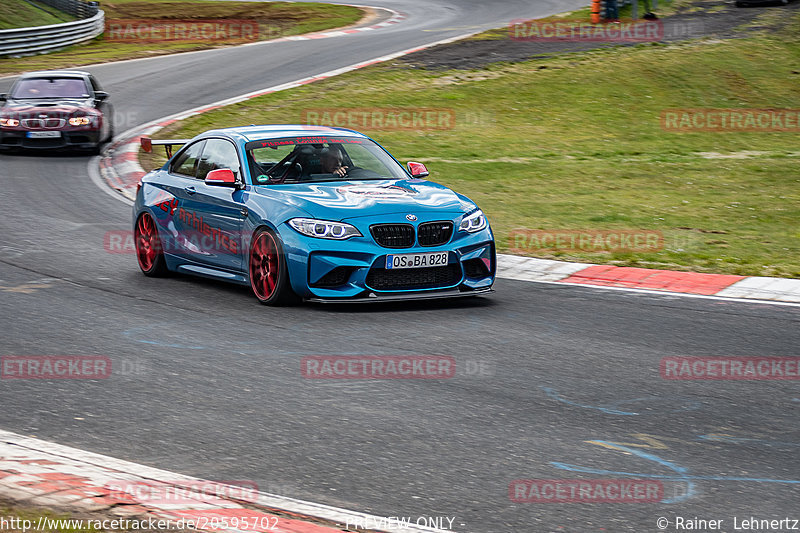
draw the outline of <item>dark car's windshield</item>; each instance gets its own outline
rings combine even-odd
[[[344,137],[303,136],[250,142],[246,147],[248,159],[254,184],[259,185],[267,184],[376,179],[402,179],[408,177],[403,168],[381,148],[375,143],[367,139]]]
[[[11,97],[15,99],[37,99],[60,98],[86,98],[90,96],[85,81],[80,78],[49,77],[33,78],[22,79],[17,82],[12,90]]]

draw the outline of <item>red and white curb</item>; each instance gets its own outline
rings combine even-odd
[[[340,533],[355,528],[354,524],[386,524],[370,530],[388,533],[445,533],[445,530],[429,528],[412,523],[397,525],[390,519],[255,491],[239,502],[220,494],[242,494],[242,487],[228,486],[229,491],[220,490],[224,485],[125,461],[106,456],[0,430],[0,497],[24,505],[39,506],[77,512],[100,512],[124,519],[147,520],[166,520],[174,530],[181,520],[191,519],[196,529],[209,531],[295,533]],[[122,489],[118,487],[151,487],[163,497],[152,498],[153,492]],[[207,494],[197,488],[214,487],[213,494]],[[166,494],[179,495],[169,502],[162,496]],[[237,529],[230,524],[251,524]]]
[[[274,41],[293,41],[319,39],[334,37],[338,37],[368,31],[372,31],[391,26],[400,22],[407,18],[407,14],[387,8],[378,8],[381,10],[387,11],[391,13],[390,19],[371,25],[346,29],[328,31],[295,36],[291,36],[278,39]],[[374,7],[352,4],[343,4],[353,7],[357,7],[365,9],[379,9]]]
[[[510,255],[498,254],[498,277],[509,279],[583,285],[597,287],[636,290],[651,292],[676,293],[701,297],[712,297],[794,303],[800,303],[800,279],[790,279],[766,277],[749,277],[734,275],[688,272],[565,262]]]

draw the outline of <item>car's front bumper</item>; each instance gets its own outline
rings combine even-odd
[[[494,241],[490,229],[469,235],[459,235],[445,245],[429,247],[416,246],[402,249],[387,249],[365,239],[341,241],[316,239],[303,236],[283,225],[281,232],[292,288],[302,298],[315,301],[382,301],[465,296],[489,292],[493,284],[496,270],[496,255]],[[446,266],[406,269],[386,269],[386,255],[393,254],[440,252],[448,251],[448,262]]]
[[[101,134],[100,130],[61,130],[59,137],[45,138],[28,138],[27,133],[31,130],[23,130],[2,128],[0,131],[0,149],[22,148],[27,149],[48,149],[71,148],[92,148],[99,145],[101,138]]]

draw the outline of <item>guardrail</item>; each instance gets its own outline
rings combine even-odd
[[[0,30],[0,57],[30,55],[44,53],[59,49],[91,39],[103,33],[105,21],[103,10],[98,10],[94,15],[86,19],[59,24],[45,26]]]

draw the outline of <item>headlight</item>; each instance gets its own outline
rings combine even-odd
[[[459,227],[459,231],[465,231],[471,233],[485,229],[487,225],[486,217],[481,210],[477,210],[463,218]]]
[[[69,119],[69,124],[73,126],[89,125],[90,121],[90,117],[83,117],[74,117]]]
[[[18,119],[10,118],[0,118],[0,126],[16,127],[20,123]]]
[[[363,236],[354,226],[345,223],[313,219],[301,218],[295,218],[288,221],[288,224],[297,231],[305,235],[317,238],[340,240],[344,240],[354,236]]]

